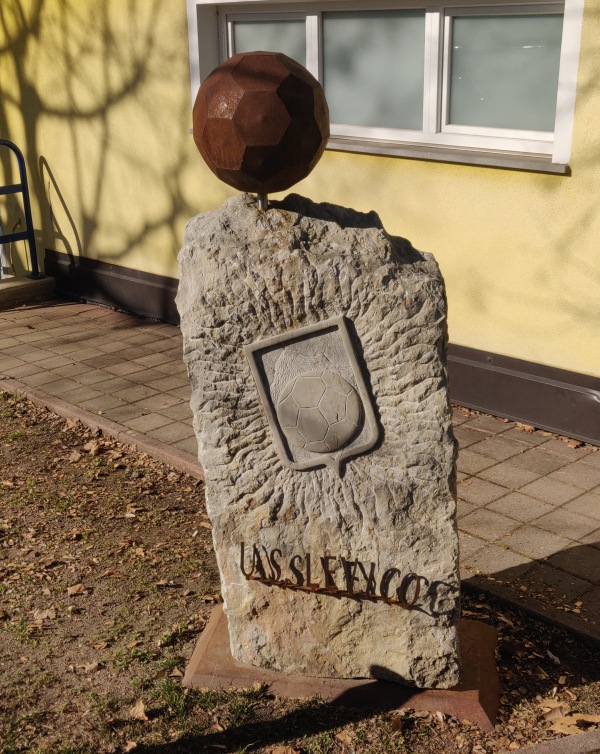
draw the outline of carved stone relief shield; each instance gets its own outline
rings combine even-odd
[[[375,414],[373,400],[364,378],[345,318],[337,317],[316,324],[259,341],[244,348],[281,459],[289,468],[306,471],[326,464],[339,472],[342,461],[370,450],[379,440],[379,427]]]

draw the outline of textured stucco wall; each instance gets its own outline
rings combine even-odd
[[[49,247],[163,275],[176,276],[176,257],[186,219],[201,211],[216,208],[231,192],[204,167],[187,132],[191,124],[185,0],[16,0],[2,0],[0,7],[0,133],[18,142],[27,151],[34,193],[41,198],[33,209],[41,241]],[[486,168],[327,152],[311,176],[294,189],[318,201],[329,201],[378,212],[390,232],[408,237],[417,248],[435,253],[448,287],[451,342],[536,362],[600,376],[600,266],[598,251],[600,216],[596,208],[600,187],[600,130],[600,88],[596,74],[600,67],[600,7],[592,0],[586,0],[570,177]]]

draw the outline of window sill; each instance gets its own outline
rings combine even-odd
[[[545,156],[487,150],[473,150],[424,145],[414,145],[401,143],[333,136],[326,147],[331,150],[405,158],[470,165],[474,165],[561,175],[570,175],[570,166],[565,164],[553,163],[551,156]]]

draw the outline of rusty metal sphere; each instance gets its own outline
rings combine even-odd
[[[197,147],[212,172],[224,182],[242,191],[254,192],[260,195],[285,190],[308,175],[321,157],[329,137],[329,122],[328,109],[321,85],[304,67],[284,54],[258,51],[237,54],[215,69],[202,84],[197,96],[193,113],[193,134]]]

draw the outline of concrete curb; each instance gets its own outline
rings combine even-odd
[[[27,304],[38,302],[46,299],[54,294],[56,286],[54,278],[48,277],[33,279],[26,277],[11,278],[3,279],[0,288],[0,309],[4,309]]]
[[[47,408],[63,418],[78,420],[85,426],[93,430],[100,430],[103,434],[116,440],[123,444],[132,446],[158,460],[197,479],[204,480],[204,472],[200,464],[194,457],[163,442],[147,436],[133,430],[126,430],[119,424],[110,420],[31,387],[17,380],[10,378],[0,378],[0,390],[25,397],[36,405]]]
[[[581,619],[543,603],[528,595],[517,591],[479,575],[474,575],[466,580],[462,577],[461,582],[463,588],[473,592],[487,592],[507,604],[518,608],[538,619],[560,627],[584,640],[600,647],[600,627],[588,623],[584,631]]]
[[[600,731],[594,731],[586,733],[580,734],[558,739],[545,743],[539,744],[524,748],[518,750],[520,754],[600,754]],[[513,754],[515,753],[504,750],[500,754]]]

